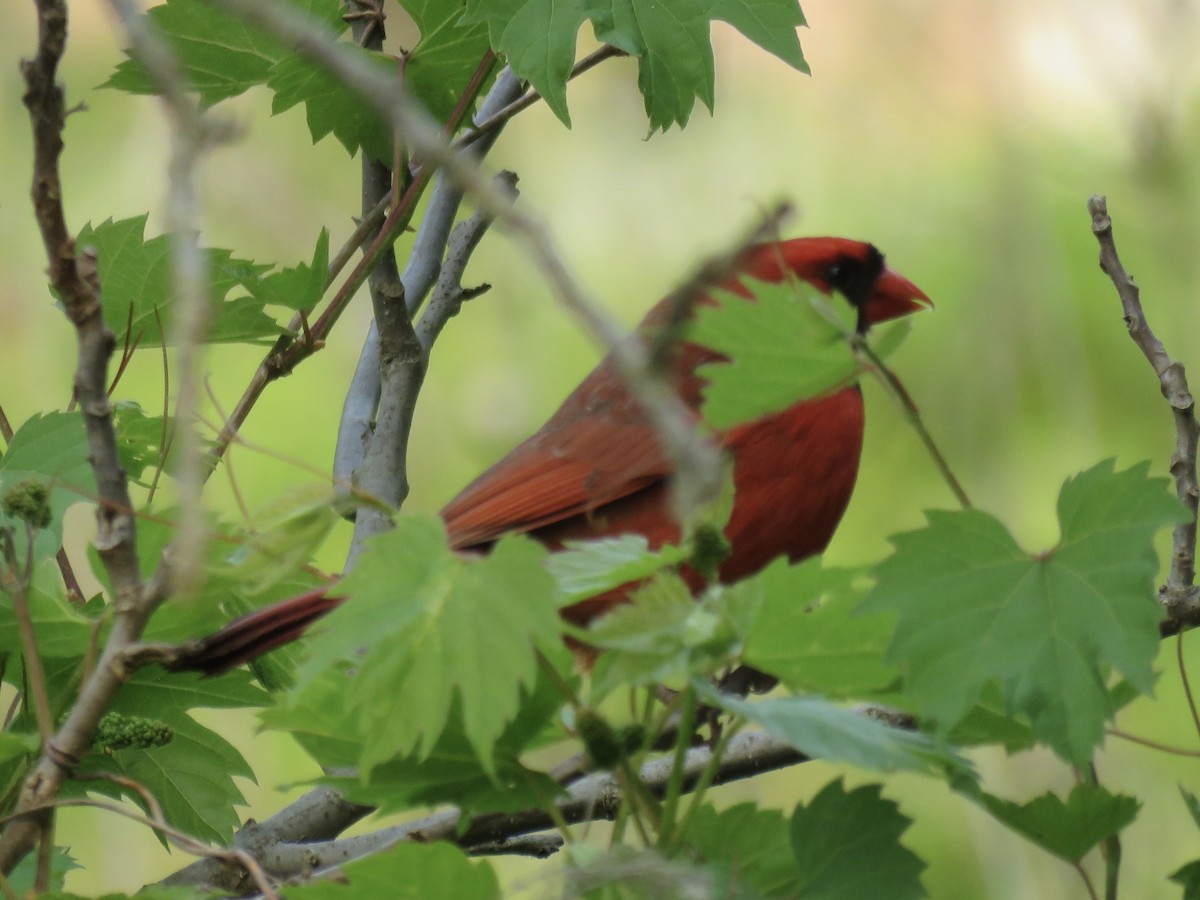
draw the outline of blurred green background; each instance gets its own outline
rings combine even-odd
[[[777,197],[798,205],[788,234],[837,234],[870,240],[935,300],[894,362],[975,503],[1003,519],[1030,550],[1055,542],[1054,502],[1062,479],[1109,456],[1124,466],[1146,458],[1164,475],[1174,440],[1171,419],[1148,366],[1125,333],[1116,296],[1099,271],[1085,203],[1090,193],[1107,193],[1124,262],[1141,286],[1148,316],[1170,352],[1186,364],[1197,359],[1200,300],[1200,3],[1165,0],[1046,0],[855,3],[809,0],[801,38],[814,75],[802,77],[723,26],[714,29],[718,76],[716,116],[698,108],[689,128],[648,139],[633,61],[609,61],[570,87],[571,131],[537,106],[509,125],[490,162],[519,172],[523,203],[547,220],[576,274],[620,319],[631,324],[705,253],[724,247]],[[543,420],[598,355],[556,304],[532,265],[506,236],[494,233],[477,254],[467,280],[494,285],[443,334],[419,409],[411,458],[411,510],[431,511]],[[319,228],[329,225],[335,246],[348,235],[357,203],[357,165],[330,139],[313,148],[299,110],[271,119],[265,92],[226,104],[246,138],[209,156],[203,169],[204,240],[264,262],[308,259]],[[12,5],[1,34],[0,117],[0,402],[14,424],[68,400],[74,353],[72,332],[47,295],[44,256],[29,207],[30,140],[15,60],[34,48],[32,3]],[[151,212],[150,234],[161,228],[167,132],[156,102],[99,90],[125,44],[103,4],[76,3],[64,79],[70,102],[88,106],[69,120],[63,187],[70,226]],[[235,448],[230,459],[241,493],[252,509],[327,479],[341,399],[369,318],[363,301],[345,316],[325,350],[267,393],[243,432],[258,449]],[[924,880],[933,897],[1083,897],[1079,876],[928,781],[890,777],[886,791],[916,822],[904,840],[931,863]],[[872,563],[887,554],[889,535],[921,524],[923,509],[953,505],[916,440],[878,387],[868,386],[868,440],[856,497],[828,555],[837,563]],[[1098,762],[1102,781],[1146,800],[1142,817],[1124,836],[1124,897],[1178,897],[1165,878],[1200,846],[1175,786],[1200,791],[1198,763],[1111,740]],[[76,890],[133,889],[177,867],[137,825],[75,811],[63,816],[64,836],[88,871],[69,882]],[[256,819],[279,807],[275,788],[314,773],[299,753],[275,736],[254,736],[252,719],[227,717],[232,739],[249,743],[262,786],[246,785]],[[1169,743],[1197,746],[1168,641],[1157,696],[1123,713],[1120,728]],[[1048,755],[980,756],[991,789],[1015,800],[1070,787],[1072,774]],[[812,764],[716,792],[721,802],[760,797],[784,808],[813,795],[834,773]],[[223,408],[232,408],[262,354],[224,347],[207,354],[208,382]],[[142,353],[120,391],[154,411],[163,401],[158,353]],[[507,882],[541,893],[553,865],[501,861]],[[240,516],[227,477],[210,484],[210,502],[231,520]],[[337,570],[349,529],[329,544],[319,562]],[[411,41],[393,7],[391,51]],[[89,517],[77,510],[80,542]],[[1185,651],[1200,672],[1200,650]]]

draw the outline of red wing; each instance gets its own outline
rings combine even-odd
[[[607,362],[582,383],[544,427],[474,481],[442,510],[452,548],[462,549],[494,541],[505,534],[526,532],[586,514],[664,479],[672,470],[641,410],[629,396]]]

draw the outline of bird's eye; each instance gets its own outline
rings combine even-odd
[[[832,263],[827,270],[827,278],[832,281],[838,279],[841,275],[843,271],[843,265],[840,263]]]

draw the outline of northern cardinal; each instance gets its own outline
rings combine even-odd
[[[504,534],[526,533],[555,550],[565,541],[633,533],[644,535],[652,548],[680,539],[680,529],[669,513],[668,492],[672,470],[645,415],[608,356],[581,382],[544,426],[470,484],[441,510],[452,548],[466,552],[483,552]],[[734,509],[724,532],[731,549],[717,573],[726,584],[755,573],[778,555],[796,561],[824,551],[848,503],[857,476],[864,430],[864,407],[859,386],[852,385],[718,434],[721,445],[734,461]],[[885,266],[883,255],[871,244],[839,238],[803,238],[753,247],[740,272],[760,281],[777,282],[793,274],[825,293],[840,292],[857,312],[858,331],[931,305],[923,291]],[[186,650],[176,667],[217,674],[293,640],[344,599],[319,589],[270,606],[237,620]],[[709,348],[683,342],[670,363],[670,377],[689,409],[699,410],[703,380],[694,372],[701,363],[724,359]],[[627,598],[630,585],[568,607],[562,614],[573,623],[585,623]],[[650,311],[639,328],[650,333],[670,312],[665,300]],[[749,293],[736,277],[723,287],[745,297]],[[693,574],[689,578],[698,589],[701,580]]]

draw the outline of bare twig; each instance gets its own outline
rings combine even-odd
[[[530,91],[497,111],[480,116],[475,123],[475,127],[455,143],[455,149],[460,149],[475,143],[485,136],[496,131],[515,115],[530,107],[543,98],[537,91]],[[567,80],[572,80],[607,59],[628,56],[626,52],[611,45],[605,45],[575,64]]]
[[[157,830],[172,843],[188,853],[220,861],[243,869],[252,879],[255,886],[267,900],[278,900],[279,896],[274,890],[269,879],[257,861],[249,854],[239,849],[214,848],[203,844],[191,836],[169,825],[162,817],[161,809],[153,795],[136,781],[107,773],[90,776],[108,780],[135,791],[152,803],[150,817],[132,811],[116,803],[88,798],[69,798],[56,800],[35,808],[37,812],[50,813],[62,807],[83,807],[99,809],[124,817]],[[12,820],[14,816],[0,818],[0,822]]]
[[[82,687],[79,698],[23,784],[16,808],[18,817],[8,823],[0,837],[0,871],[8,872],[33,847],[46,821],[45,804],[54,799],[68,771],[87,749],[90,735],[128,673],[112,665],[121,649],[138,638],[159,596],[144,593],[136,549],[135,525],[125,472],[120,465],[111,408],[106,392],[108,366],[116,341],[104,322],[94,255],[77,253],[64,216],[59,165],[66,112],[63,93],[55,78],[67,37],[67,13],[64,0],[38,0],[38,44],[36,56],[20,65],[27,89],[23,99],[30,113],[34,139],[34,172],[32,193],[35,215],[47,254],[50,278],[76,331],[79,356],[73,388],[84,419],[89,455],[98,489],[96,548],[112,583],[115,614],[112,630],[97,669]]]
[[[371,435],[381,392],[380,349],[379,332],[373,320],[344,402],[339,428],[333,468],[335,485],[350,485],[354,471],[363,463]],[[440,173],[436,179],[401,280],[409,315],[413,316],[438,278],[448,237],[462,199],[462,191]],[[479,116],[485,116],[521,94],[523,87],[507,67],[501,72],[492,88],[480,104]],[[494,129],[487,140],[478,144],[472,152],[479,158],[488,151],[499,132]]]
[[[767,240],[778,239],[780,226],[794,213],[791,204],[782,200],[771,209],[764,212],[761,219],[728,251],[710,256],[697,268],[686,281],[668,295],[666,316],[656,328],[648,350],[651,366],[658,371],[667,365],[669,353],[682,337],[694,306],[705,292],[714,285],[724,282],[741,269],[748,256],[757,245]]]
[[[130,37],[136,55],[159,90],[173,126],[170,130],[172,147],[168,170],[166,224],[171,243],[171,286],[176,311],[171,342],[177,349],[178,392],[175,411],[179,445],[175,475],[181,510],[180,527],[172,546],[175,590],[187,590],[200,581],[204,545],[207,533],[201,495],[207,472],[200,439],[192,423],[200,395],[198,361],[209,316],[207,257],[198,245],[200,207],[194,176],[201,156],[210,146],[233,137],[233,125],[203,113],[198,103],[189,95],[186,80],[172,52],[157,33],[150,28],[133,0],[109,0]]]
[[[1200,750],[1194,750],[1163,744],[1159,742],[1144,738],[1113,728],[1109,728],[1104,731],[1106,735],[1134,743],[1169,754],[1194,758],[1200,758]]]
[[[1185,697],[1197,735],[1200,736],[1200,712],[1197,708],[1196,700],[1191,687],[1183,652],[1183,632],[1176,635],[1176,652],[1177,664]]]
[[[447,242],[446,257],[428,305],[416,329],[418,339],[427,361],[434,343],[449,320],[458,314],[466,294],[462,286],[462,280],[467,264],[492,222],[491,218],[484,210],[478,210],[455,227]],[[511,172],[501,172],[496,179],[516,196],[517,176]]]
[[[1165,636],[1200,624],[1200,594],[1195,587],[1195,563],[1197,528],[1197,510],[1200,503],[1200,487],[1197,480],[1197,448],[1200,441],[1200,427],[1195,416],[1195,405],[1182,364],[1172,360],[1150,327],[1142,309],[1139,291],[1133,279],[1124,269],[1117,252],[1111,219],[1108,213],[1106,197],[1093,194],[1087,204],[1092,219],[1092,229],[1100,248],[1100,267],[1110,278],[1120,299],[1128,332],[1155,372],[1163,395],[1171,406],[1176,432],[1176,447],[1171,459],[1170,470],[1175,482],[1177,496],[1188,512],[1188,519],[1176,526],[1173,535],[1173,549],[1167,584],[1159,590],[1159,598],[1167,613],[1167,618],[1160,628]]]
[[[917,407],[900,379],[882,360],[871,346],[858,336],[851,341],[854,352],[868,363],[867,368],[884,386],[897,402],[906,418],[921,440],[940,474],[963,509],[973,508],[969,498],[924,422]]]

